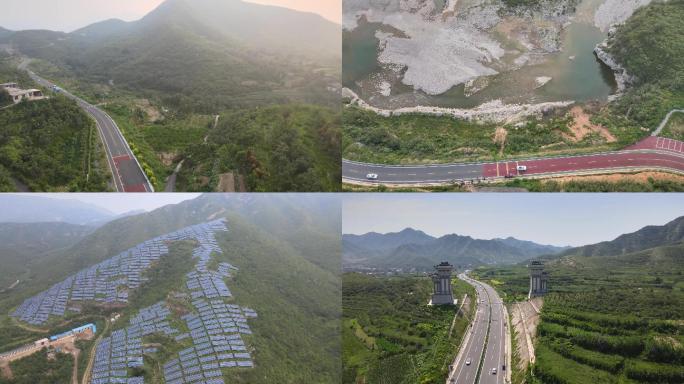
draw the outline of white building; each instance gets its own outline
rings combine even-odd
[[[20,102],[25,99],[29,101],[41,100],[46,98],[41,90],[36,89],[32,89],[24,90],[19,88],[17,83],[4,83],[0,85],[0,89],[4,89],[10,96],[14,104],[18,104]]]

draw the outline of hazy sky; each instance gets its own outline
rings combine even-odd
[[[684,199],[681,194],[353,194],[345,194],[343,200],[343,233],[361,234],[373,231],[382,233],[399,231],[407,227],[421,230],[433,236],[440,236],[452,233],[483,239],[512,236],[520,239],[555,245],[582,245],[613,239],[621,234],[635,231],[646,225],[661,225],[684,214]]]
[[[175,204],[183,201],[193,199],[199,196],[199,194],[181,193],[136,194],[112,193],[37,193],[32,195],[55,199],[75,200],[80,201],[103,208],[116,214],[120,214],[138,210],[150,211],[163,206],[171,204]]]
[[[141,18],[163,2],[163,0],[0,0],[0,26],[11,30],[44,29],[69,32],[99,21],[114,18],[130,21],[136,20]],[[335,22],[341,23],[341,0],[249,0],[250,2],[273,5],[277,5],[299,10],[317,13]]]

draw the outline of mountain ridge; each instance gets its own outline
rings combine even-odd
[[[476,239],[472,237],[454,234],[449,234],[439,237],[434,237],[412,228],[407,228],[399,232],[393,232],[384,234],[372,232],[361,235],[343,234],[343,262],[346,268],[367,267],[392,268],[412,268],[427,269],[440,262],[445,260],[458,265],[470,265],[477,266],[485,264],[514,263],[551,253],[559,252],[567,248],[540,244],[529,241],[519,240],[511,237],[506,239]]]
[[[674,245],[684,241],[684,215],[670,221],[663,225],[651,225],[643,227],[636,231],[629,233],[623,234],[611,240],[569,249],[560,254],[556,255],[557,257],[572,256],[615,256],[633,253],[657,247],[669,245]]]
[[[63,222],[79,225],[98,225],[109,220],[115,218],[115,214],[107,210],[97,206],[72,200],[55,199],[40,196],[24,195],[15,195],[9,194],[3,197],[4,201],[3,208],[0,212],[0,223],[40,223]]]
[[[264,6],[241,1],[197,0],[167,0],[139,20],[130,22],[112,19],[94,23],[70,33],[41,30],[16,31],[0,39],[0,44],[8,43],[24,55],[47,61],[65,71],[63,75],[110,87],[121,86],[130,90],[159,92],[166,105],[177,107],[190,104],[187,108],[213,114],[227,107],[291,103],[334,104],[317,94],[331,86],[330,74],[316,72],[320,68],[331,68],[341,55],[341,27],[319,16],[280,7]]]

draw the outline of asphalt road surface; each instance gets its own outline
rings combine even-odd
[[[505,373],[502,369],[505,362],[505,327],[503,307],[502,301],[496,292],[488,285],[469,278],[462,273],[459,278],[473,285],[477,292],[477,309],[475,317],[471,324],[472,330],[469,338],[462,348],[462,354],[454,361],[452,370],[447,380],[447,384],[474,384],[478,378],[477,372],[481,361],[483,361],[479,378],[479,383],[492,384],[503,384],[505,380]],[[492,374],[492,368],[496,368],[497,374]]]
[[[684,173],[684,142],[657,137],[650,137],[621,151],[575,156],[527,159],[523,160],[482,163],[404,166],[392,166],[362,163],[343,160],[343,178],[347,181],[373,182],[366,179],[367,174],[378,174],[378,180],[374,183],[383,184],[436,184],[463,181],[504,179],[508,177],[535,176],[548,176],[562,174],[572,175],[590,172],[606,172],[635,169],[666,170]],[[517,166],[525,166],[527,171],[519,171]]]
[[[105,148],[110,168],[113,175],[113,182],[117,192],[154,192],[153,188],[116,124],[108,114],[65,90],[60,90],[61,93],[77,102],[79,106],[95,120],[103,143]],[[26,68],[29,61],[25,61],[20,65],[20,69],[25,69],[34,81],[44,87],[49,89],[56,85],[42,78],[30,70]]]

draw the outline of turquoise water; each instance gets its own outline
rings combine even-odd
[[[343,85],[354,88],[355,81],[367,78],[372,74],[381,70],[377,60],[378,55],[377,48],[379,41],[375,36],[375,32],[383,26],[379,23],[369,23],[362,19],[357,27],[352,32],[344,30],[343,35]]]
[[[442,11],[445,7],[446,3],[446,0],[433,0],[434,4],[435,2],[436,9],[438,13]]]
[[[470,108],[494,99],[501,99],[507,103],[532,103],[569,100],[581,101],[598,100],[602,101],[615,91],[616,84],[612,71],[599,61],[593,53],[593,48],[607,37],[600,30],[587,22],[575,22],[566,28],[563,37],[563,51],[555,54],[547,55],[544,64],[525,66],[518,70],[501,73],[492,77],[488,87],[467,99],[463,94],[463,85],[456,86],[444,94],[433,96],[427,95],[399,82],[392,85],[392,94],[389,98],[372,94],[374,105],[386,108],[394,108],[418,104],[449,107]],[[343,84],[360,94],[362,98],[368,99],[372,90],[359,89],[358,83],[383,70],[377,63],[377,49],[378,41],[375,37],[375,31],[384,26],[378,23],[367,23],[362,20],[356,30],[344,32],[343,55]],[[541,76],[546,76],[554,78],[543,87],[536,89],[535,78]]]

